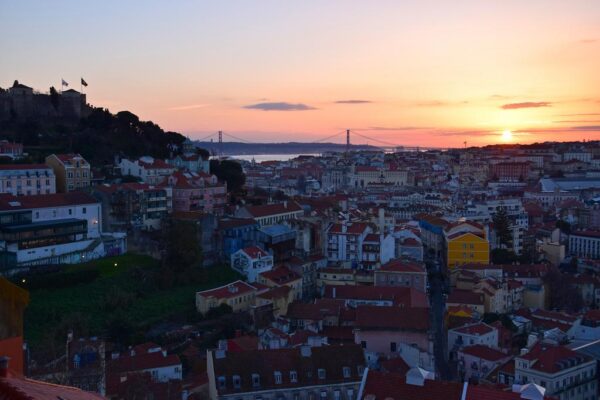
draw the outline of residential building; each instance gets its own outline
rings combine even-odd
[[[377,355],[399,355],[401,344],[408,344],[419,349],[420,352],[433,355],[433,345],[430,339],[430,320],[428,310],[423,308],[401,307],[359,306],[356,310],[356,317],[354,333],[356,343],[361,345],[365,352]]]
[[[144,156],[136,160],[131,160],[124,158],[119,161],[117,165],[120,169],[122,176],[131,176],[136,177],[142,180],[142,182],[153,185],[159,184],[165,181],[167,177],[174,173],[176,171],[176,167],[169,165],[165,161],[148,156]]]
[[[304,211],[300,205],[293,201],[285,201],[283,202],[264,205],[252,206],[246,206],[241,208],[235,212],[235,216],[239,218],[252,218],[256,220],[261,227],[283,223],[288,220],[300,218],[304,215]]]
[[[25,195],[51,194],[56,193],[56,177],[52,168],[44,164],[7,164],[5,165],[0,165],[0,193],[8,193],[16,196]]]
[[[534,383],[546,389],[547,394],[561,400],[571,399],[576,400],[597,399],[598,384],[597,375],[597,363],[593,358],[574,351],[564,346],[560,346],[539,342],[523,354],[515,357],[515,383],[520,384]]]
[[[444,234],[446,246],[446,264],[448,268],[454,268],[460,265],[471,263],[489,264],[490,256],[490,248],[484,228],[479,224],[473,222],[465,221],[448,225],[444,230]]]
[[[470,345],[462,348],[457,352],[458,368],[461,377],[463,381],[473,379],[486,379],[493,370],[509,361],[513,356],[491,347],[483,345]]]
[[[239,280],[220,287],[199,292],[196,293],[196,308],[198,312],[205,314],[210,310],[218,307],[222,304],[230,305],[234,312],[248,311],[255,303],[255,298],[257,291],[255,287],[245,282]]]
[[[226,217],[219,220],[216,232],[217,240],[219,244],[221,257],[226,260],[230,260],[231,255],[241,249],[252,246],[257,244],[257,234],[259,226],[257,222],[251,218],[234,218]]]
[[[471,384],[467,381],[463,382],[435,380],[435,374],[422,368],[412,368],[404,374],[380,372],[370,369],[366,371],[358,400],[405,399],[450,400],[481,400],[485,399],[504,400],[548,400],[552,397],[545,397],[546,389],[534,384],[515,385],[509,390],[488,385],[476,384]]]
[[[279,267],[266,271],[262,272],[258,274],[257,282],[272,288],[275,287],[286,286],[290,288],[291,292],[291,298],[295,300],[300,300],[302,297],[302,277],[298,274],[285,266],[279,266]]]
[[[6,367],[10,369],[10,373],[22,376],[24,373],[25,360],[23,347],[24,343],[23,320],[24,311],[29,302],[29,293],[23,289],[0,276],[0,360],[4,357],[10,358],[10,365]]]
[[[200,173],[210,174],[210,163],[208,159],[204,159],[201,154],[187,153],[186,154],[178,155],[171,159],[167,160],[167,163],[174,166],[179,169],[186,170],[191,172]]]
[[[53,154],[45,158],[45,163],[52,168],[56,177],[56,191],[60,193],[82,190],[89,188],[91,180],[91,175],[90,164],[79,154]]]
[[[363,269],[370,270],[377,270],[381,265],[386,263],[390,260],[395,257],[395,240],[393,236],[389,235],[372,233],[367,235],[366,235],[362,243],[362,258],[360,264]]]
[[[379,269],[374,272],[375,280],[375,286],[402,286],[411,287],[424,293],[427,291],[427,273],[424,264],[410,260],[395,259],[388,262],[383,265]]]
[[[338,346],[333,345],[317,347],[302,346],[295,348],[230,352],[223,350],[209,350],[207,356],[207,369],[209,381],[209,396],[210,400],[227,399],[254,400],[258,398],[284,398],[288,399],[301,398],[326,399],[356,399],[365,367],[365,360],[361,347],[353,345]]]
[[[591,258],[595,259],[600,258],[600,231],[583,230],[572,232],[569,236],[569,254],[579,257],[586,258]]]
[[[247,281],[251,283],[256,282],[259,274],[271,270],[273,267],[273,256],[257,246],[252,246],[237,251],[231,255],[231,260],[230,264],[231,268],[237,271],[246,277]]]
[[[172,191],[170,187],[149,185],[144,183],[124,183],[120,184],[104,184],[96,186],[93,190],[93,194],[102,204],[102,225],[104,231],[129,231],[133,229],[152,230],[160,229],[163,221],[172,210]]]
[[[365,223],[349,223],[345,221],[339,223],[335,223],[330,226],[327,231],[327,256],[330,263],[340,263],[346,266],[357,267],[363,258],[363,249],[364,241],[368,234],[372,233],[373,231],[370,225]]]
[[[346,306],[353,308],[364,305],[391,307],[402,307],[425,308],[429,307],[428,298],[424,293],[409,287],[405,287],[397,286],[393,287],[358,285],[354,286],[348,285],[333,285],[325,287],[322,297],[337,300],[342,300]]]
[[[456,354],[457,351],[466,346],[480,345],[498,349],[498,330],[491,326],[482,322],[477,322],[468,324],[452,329],[448,329],[448,349],[451,354]]]
[[[126,250],[125,234],[103,234],[101,204],[90,195],[80,192],[54,194],[18,197],[6,194],[0,196],[0,240],[3,244],[3,253],[4,269],[43,264],[76,263],[101,257],[107,254],[120,254]]]
[[[201,211],[222,216],[227,199],[227,191],[226,184],[219,183],[216,176],[207,174],[203,172],[189,172],[177,171],[166,178],[165,185],[171,187],[173,194],[173,211]]]
[[[349,268],[322,268],[317,271],[317,289],[318,293],[322,293],[327,285],[355,285],[356,283],[355,278],[356,270]]]
[[[3,157],[13,159],[19,159],[23,157],[23,143],[18,143],[10,142],[7,140],[0,140],[0,157]]]

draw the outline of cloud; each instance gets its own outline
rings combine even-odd
[[[565,114],[557,115],[560,117],[565,117],[582,116],[600,116],[600,113],[576,113],[572,114]]]
[[[578,41],[579,43],[584,44],[593,44],[597,42],[598,41],[597,39],[589,38],[587,39],[583,39]]]
[[[432,129],[429,127],[422,127],[410,126],[390,127],[374,126],[364,130],[379,131],[398,131],[411,130],[415,130]]]
[[[204,108],[210,106],[210,104],[194,104],[190,105],[180,106],[172,107],[168,108],[168,110],[173,111],[180,111],[191,110],[195,109]]]
[[[501,106],[502,109],[509,110],[513,109],[534,108],[547,107],[551,107],[552,103],[551,102],[547,102],[543,101],[545,102],[529,102],[511,103],[505,104]]]
[[[553,123],[600,123],[600,120],[559,120],[557,121],[553,121]]]
[[[315,110],[316,108],[300,103],[275,102],[266,102],[262,103],[258,103],[244,106],[243,108],[250,109],[255,109],[265,111],[296,111]]]
[[[353,99],[349,99],[347,100],[338,100],[334,102],[337,104],[368,104],[373,102],[369,100]]]
[[[600,125],[590,125],[586,126],[579,126],[571,127],[570,129],[577,131],[599,131],[600,133]]]

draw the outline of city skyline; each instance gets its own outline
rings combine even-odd
[[[116,111],[126,110],[197,140],[219,129],[255,142],[317,140],[348,128],[383,141],[404,145],[459,147],[466,141],[471,145],[562,140],[600,140],[600,75],[600,3],[581,1],[567,4],[559,1],[504,2],[491,5],[470,1],[457,4],[434,2],[380,2],[373,4],[354,2],[318,2],[284,3],[274,2],[153,4],[108,2],[94,5],[65,1],[51,4],[40,2],[3,3],[0,7],[0,43],[5,52],[0,67],[0,87],[9,87],[15,79],[44,92],[52,85],[59,89],[62,78],[78,91],[81,76],[90,84],[85,90],[90,104]]]

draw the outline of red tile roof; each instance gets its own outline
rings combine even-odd
[[[464,327],[455,328],[455,331],[459,333],[471,335],[483,335],[491,333],[496,329],[482,322],[474,324],[462,326]]]
[[[529,352],[518,357],[533,362],[529,369],[531,369],[547,373],[556,373],[570,366],[579,365],[591,361],[592,359],[586,355],[578,353],[564,346],[559,346],[543,343],[537,343]]]
[[[245,282],[239,280],[220,287],[199,292],[197,294],[201,295],[204,297],[213,297],[221,299],[239,296],[241,294],[256,291],[256,288]]]
[[[300,279],[303,278],[295,272],[284,266],[282,266],[277,268],[267,271],[260,273],[261,277],[279,285],[285,285]]]
[[[329,230],[329,233],[338,234],[349,234],[356,235],[364,233],[368,227],[368,223],[360,223],[356,222],[347,224],[346,228],[346,232],[343,232],[343,223],[337,223],[333,224]]]
[[[385,264],[380,267],[380,271],[389,272],[398,272],[407,273],[405,272],[414,273],[425,273],[426,271],[424,265],[416,262],[399,259],[394,259]]]
[[[174,354],[166,355],[161,351],[150,351],[143,348],[133,354],[128,353],[120,355],[117,359],[112,360],[107,363],[107,370],[113,373],[134,372],[173,366],[177,366],[181,365],[181,361],[178,356]]]
[[[459,352],[475,357],[486,360],[491,361],[499,361],[503,359],[512,357],[500,351],[487,346],[481,345],[475,345],[462,348]]]
[[[100,395],[84,391],[76,388],[48,383],[24,378],[10,377],[0,377],[0,398],[8,400],[55,400],[59,399],[72,400],[100,400],[105,398]]]
[[[364,396],[362,400],[366,398],[370,395],[374,395],[375,400],[394,399],[446,400],[455,399],[461,399],[462,390],[463,384],[459,382],[454,382],[431,380],[425,380],[424,385],[422,386],[407,384],[405,375],[390,373],[386,373],[369,370],[363,392]]]
[[[260,257],[264,257],[270,255],[265,251],[257,246],[251,246],[243,249],[241,250],[245,253],[252,259],[256,259]]]
[[[82,192],[71,192],[67,193],[61,193],[40,195],[20,196],[14,196],[10,194],[0,194],[0,211],[22,210],[40,208],[59,207],[92,204],[96,204],[100,202],[90,195]]]
[[[470,290],[455,289],[448,295],[447,302],[449,304],[459,304],[480,305],[484,305],[484,296],[480,293],[476,293]]]
[[[325,285],[324,297],[347,300],[380,301],[390,301],[396,306],[401,305],[407,307],[428,307],[428,300],[426,295],[420,291],[410,287],[390,286],[381,286]]]
[[[359,306],[356,310],[356,328],[367,330],[404,330],[424,332],[428,331],[430,326],[429,315],[429,309],[424,308],[373,306]]]
[[[246,206],[246,209],[250,215],[251,215],[255,218],[264,217],[272,215],[276,215],[294,212],[303,211],[299,204],[294,201],[288,201],[287,204],[283,203],[270,204],[264,205],[250,206]]]

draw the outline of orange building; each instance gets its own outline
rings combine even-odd
[[[23,351],[23,312],[29,301],[29,293],[25,290],[13,284],[4,278],[0,276],[0,358],[6,356],[10,358],[9,368],[12,373],[22,375],[24,366]]]

